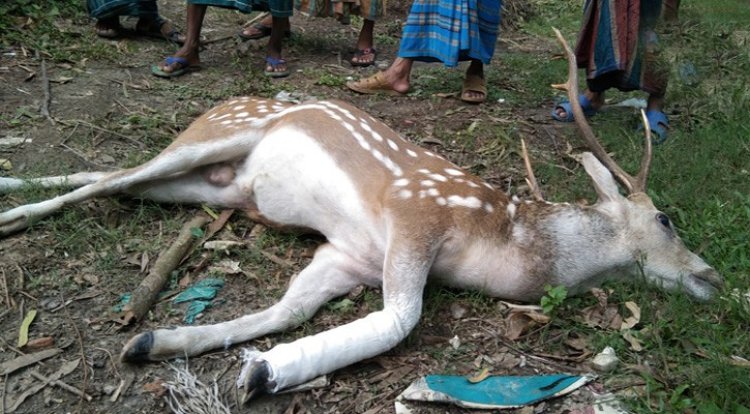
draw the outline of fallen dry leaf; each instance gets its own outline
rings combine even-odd
[[[48,348],[54,345],[54,338],[47,336],[48,337],[43,337],[32,339],[28,341],[24,348],[25,351],[35,351],[43,349]]]
[[[625,303],[625,307],[631,312],[632,316],[625,318],[621,325],[620,329],[622,330],[631,329],[637,325],[640,321],[641,311],[638,305],[635,302],[629,301]]]
[[[153,381],[145,384],[144,383],[143,388],[144,392],[153,394],[157,398],[161,398],[165,394],[167,390],[164,386],[164,381],[161,379],[157,379]]]
[[[622,332],[622,337],[629,343],[632,350],[638,352],[642,351],[643,347],[641,341],[634,337],[631,330],[626,330]]]
[[[471,383],[477,383],[481,382],[490,376],[490,372],[489,368],[486,367],[483,369],[477,374],[473,376],[467,378],[467,380]]]

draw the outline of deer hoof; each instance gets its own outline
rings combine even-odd
[[[129,340],[124,347],[120,357],[121,361],[134,363],[150,361],[150,353],[154,343],[154,337],[153,332],[146,332],[138,335]]]
[[[237,399],[238,405],[242,405],[251,399],[268,389],[270,374],[270,367],[266,361],[256,359],[247,362],[243,368],[238,381]]]

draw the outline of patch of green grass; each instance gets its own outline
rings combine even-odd
[[[582,332],[598,352],[605,346],[613,346],[625,364],[650,366],[638,374],[647,384],[628,402],[634,412],[699,413],[728,412],[746,412],[750,406],[750,385],[746,369],[731,364],[732,355],[748,358],[750,354],[750,307],[731,293],[734,288],[741,293],[750,290],[750,238],[746,229],[750,228],[750,129],[747,125],[747,115],[750,111],[750,83],[747,78],[750,60],[741,17],[749,12],[744,2],[725,0],[719,2],[683,3],[679,23],[664,27],[662,53],[672,69],[666,107],[671,123],[670,138],[665,144],[655,147],[648,191],[658,208],[670,215],[687,246],[697,252],[726,278],[727,290],[713,303],[697,303],[681,293],[667,293],[639,282],[608,285],[615,290],[609,303],[636,302],[642,309],[641,321],[636,330],[645,350],[635,353],[619,332],[588,328],[574,315],[592,298],[583,296],[583,303],[574,304],[567,299],[553,323],[559,329]],[[643,147],[643,135],[636,131],[639,120],[638,113],[631,109],[609,108],[590,120],[595,132],[620,165],[633,174],[637,172]],[[529,102],[542,104],[556,94],[546,85],[565,81],[565,61],[556,61],[543,65],[538,62],[548,58],[513,52],[507,57],[500,56],[502,66],[517,70],[520,75],[507,75],[520,92],[509,96],[513,105]],[[590,181],[575,162],[562,159],[549,162],[541,156],[542,162],[535,160],[535,169],[549,200],[596,199]],[[553,39],[548,26],[559,26],[571,41],[578,29],[581,4],[569,9],[565,2],[556,5],[538,1],[553,9],[530,22],[523,30]],[[604,375],[605,382],[626,378],[633,373],[622,367],[613,373]],[[607,97],[614,102],[633,97],[646,98],[644,93],[608,93]],[[570,126],[569,137],[577,151],[582,148],[575,126]]]

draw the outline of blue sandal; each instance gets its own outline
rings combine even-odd
[[[273,69],[271,70],[265,70],[264,73],[267,76],[274,78],[279,78],[289,76],[290,72],[287,66],[287,70],[280,71],[276,70],[278,65],[286,65],[287,63],[285,59],[281,58],[275,58],[268,55],[265,59],[266,63]]]
[[[654,144],[659,145],[666,141],[669,124],[669,121],[667,117],[662,111],[652,109],[646,111],[646,116],[651,130],[654,135],[652,138]],[[637,128],[640,132],[643,128],[643,123]]]
[[[152,74],[159,77],[166,78],[172,78],[181,76],[191,71],[197,70],[201,67],[198,65],[191,65],[187,59],[180,57],[170,56],[164,59],[164,63],[168,66],[175,64],[179,65],[176,69],[170,72],[163,71],[158,65],[153,65],[151,69]]]
[[[560,122],[574,122],[574,116],[571,103],[566,100],[555,106],[551,112],[552,118]],[[579,94],[579,103],[585,116],[588,117],[592,116],[598,112],[597,110],[593,108],[591,101],[583,94]],[[565,111],[565,116],[560,116],[558,113],[558,109]]]

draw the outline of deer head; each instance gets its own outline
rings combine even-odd
[[[636,260],[636,273],[641,273],[651,282],[668,289],[681,289],[697,299],[704,300],[711,299],[723,285],[723,280],[717,271],[685,246],[668,216],[656,208],[646,192],[646,186],[652,154],[651,135],[646,114],[642,111],[645,135],[645,145],[639,173],[634,177],[623,170],[609,155],[599,142],[587,121],[578,100],[579,95],[576,63],[574,53],[558,30],[554,29],[556,36],[564,48],[568,59],[569,71],[567,83],[552,86],[567,91],[576,122],[591,153],[583,153],[581,163],[593,182],[598,198],[593,208],[609,217],[615,227],[620,227],[623,252]],[[620,194],[617,182],[627,191],[627,197]],[[531,188],[539,187],[534,183]]]

